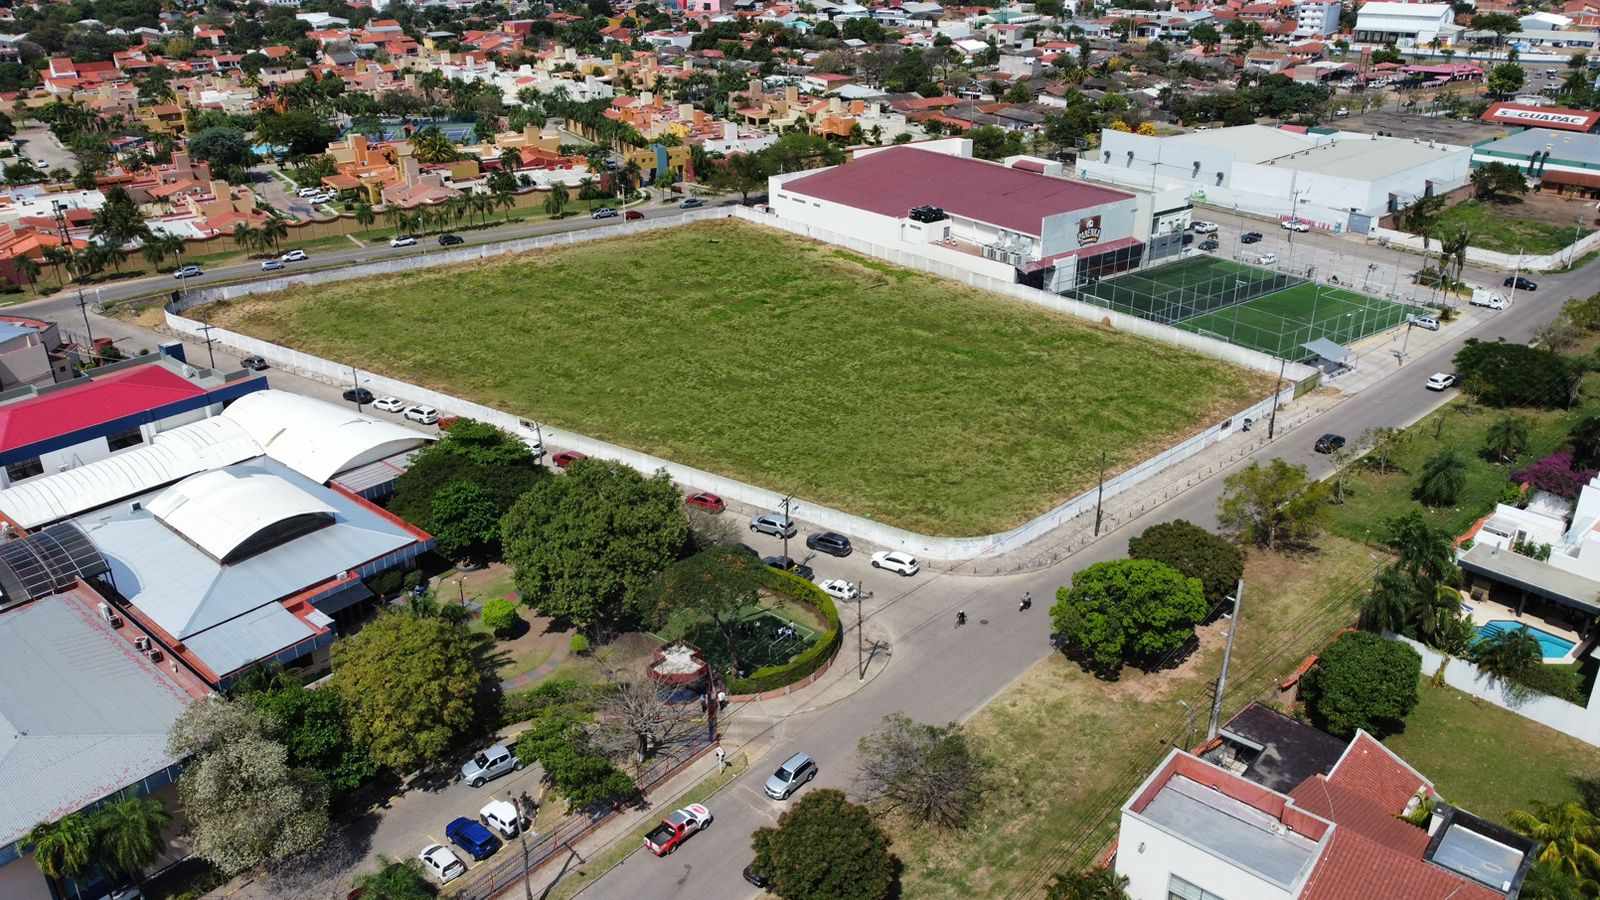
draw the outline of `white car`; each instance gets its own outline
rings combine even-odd
[[[308,187],[297,190],[296,195],[303,198],[308,198],[316,195],[322,193],[322,189],[317,187]]]
[[[295,249],[285,253],[279,258],[285,262],[290,262],[307,261],[309,258],[305,251],[300,249]]]
[[[1304,233],[1309,232],[1310,228],[1309,224],[1300,220],[1284,220],[1279,224],[1283,229],[1300,233]]]
[[[418,856],[424,867],[438,878],[441,884],[448,883],[463,874],[466,870],[462,861],[448,848],[439,844],[433,844],[424,848]]]
[[[418,405],[405,408],[404,417],[409,420],[426,425],[432,425],[437,423],[439,417],[436,408],[425,406]]]
[[[184,279],[192,277],[198,277],[205,274],[201,267],[194,265],[185,265],[178,269],[173,273],[173,277],[179,279]]]
[[[1412,325],[1431,331],[1438,331],[1440,328],[1440,323],[1433,317],[1413,314],[1407,315],[1407,322]]]
[[[1197,220],[1191,223],[1191,230],[1199,234],[1215,234],[1218,230],[1218,226],[1216,223],[1202,220]]]
[[[521,820],[514,805],[507,800],[492,800],[480,810],[479,819],[481,823],[504,838],[511,838],[517,836],[521,827]]]
[[[372,405],[375,409],[386,412],[394,413],[403,411],[407,405],[401,400],[391,396],[385,396],[374,401]]]
[[[1275,265],[1278,261],[1276,254],[1270,253],[1266,253],[1257,257],[1256,262],[1259,265]]]
[[[1426,383],[1427,389],[1435,391],[1443,391],[1453,386],[1456,381],[1456,375],[1447,373],[1435,373],[1429,377]]]
[[[834,599],[842,601],[850,601],[859,598],[859,590],[856,585],[844,579],[833,578],[822,581],[819,586],[824,592]]]
[[[881,551],[871,556],[871,564],[873,568],[891,571],[904,576],[911,576],[917,574],[920,570],[920,566],[915,557],[900,551]]]
[[[396,236],[388,243],[391,248],[407,247],[415,246],[417,242],[416,238],[412,236]]]

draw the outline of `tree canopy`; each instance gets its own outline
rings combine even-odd
[[[214,176],[235,184],[242,184],[248,180],[247,171],[256,161],[250,140],[242,129],[230,126],[213,126],[205,129],[189,140],[188,149],[194,160],[208,163]]]
[[[1350,738],[1359,728],[1381,737],[1395,730],[1417,703],[1421,656],[1408,645],[1366,632],[1348,632],[1333,643],[1302,682],[1302,692],[1313,720],[1321,728],[1337,736]]]
[[[1527,179],[1517,167],[1503,163],[1493,162],[1472,170],[1470,178],[1476,199],[1499,203],[1505,203],[1519,198],[1528,191]]]
[[[566,619],[583,626],[602,623],[613,624],[644,619],[654,595],[655,577],[678,557],[690,536],[681,496],[664,471],[648,479],[626,466],[593,458],[574,462],[562,477],[541,479],[518,500],[502,521],[502,542],[506,560],[513,566],[515,582],[524,600],[545,615]]]
[[[765,565],[760,559],[736,546],[717,544],[673,564],[663,571],[655,587],[656,608],[652,618],[658,622],[672,619],[675,632],[685,632],[694,620],[707,621],[716,627],[727,648],[734,671],[742,671],[740,652],[747,636],[738,626],[741,611],[758,602]]]
[[[1115,678],[1124,662],[1150,664],[1175,651],[1194,636],[1194,625],[1204,619],[1208,609],[1200,579],[1187,577],[1166,564],[1152,560],[1134,559],[1097,563],[1074,574],[1071,585],[1060,588],[1051,611],[1052,627],[1069,653],[1080,654],[1090,668],[1103,676]]]
[[[1244,572],[1244,555],[1235,544],[1192,523],[1182,519],[1153,525],[1129,541],[1129,555],[1133,558],[1154,560],[1165,563],[1184,575],[1201,580],[1207,605],[1214,608],[1233,592]]]
[[[500,520],[524,492],[549,475],[527,444],[503,430],[479,421],[463,419],[453,424],[438,441],[419,452],[406,472],[397,481],[395,494],[389,505],[391,511],[429,531],[440,541],[441,552],[453,556],[465,556],[487,560],[499,557]]]
[[[350,735],[375,762],[402,774],[443,759],[458,737],[472,728],[493,698],[477,665],[477,639],[464,629],[440,618],[390,611],[379,615],[355,634],[334,644],[331,685],[344,702]]]
[[[976,809],[986,787],[988,764],[958,722],[941,726],[918,723],[899,713],[885,716],[882,727],[859,741],[860,781],[865,797],[889,810],[901,812],[915,820],[946,828],[962,828]]]
[[[1454,357],[1455,367],[1463,390],[1485,405],[1497,407],[1520,406],[1542,408],[1560,408],[1568,403],[1578,374],[1566,359],[1548,350],[1502,341],[1486,342],[1470,337]]]
[[[1305,544],[1318,533],[1327,508],[1325,483],[1311,479],[1304,465],[1292,465],[1277,457],[1264,465],[1257,461],[1224,479],[1224,493],[1220,501],[1218,517],[1220,523],[1243,539],[1269,549]]]
[[[266,716],[271,734],[287,748],[289,764],[294,768],[314,771],[324,778],[332,790],[344,793],[354,790],[377,773],[377,766],[358,743],[352,740],[346,725],[340,697],[336,692],[327,690],[309,690],[293,679],[280,679],[265,689],[242,694],[241,699]]]
[[[889,839],[873,820],[866,808],[850,802],[841,790],[817,788],[803,795],[779,819],[776,827],[761,828],[754,833],[752,842],[756,855],[753,867],[771,880],[770,891],[783,900],[884,900],[893,895],[897,881],[897,862],[889,851]]]

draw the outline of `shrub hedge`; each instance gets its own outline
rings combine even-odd
[[[789,573],[767,568],[763,576],[764,586],[810,607],[822,617],[826,624],[825,631],[817,642],[784,664],[760,668],[744,678],[730,677],[726,680],[728,693],[736,695],[761,693],[790,685],[812,674],[833,658],[843,640],[840,619],[832,598],[811,582]]]

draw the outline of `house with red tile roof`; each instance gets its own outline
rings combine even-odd
[[[1225,897],[1229,900],[1330,900],[1515,900],[1538,854],[1538,843],[1446,803],[1427,778],[1366,732],[1360,731],[1340,750],[1335,738],[1258,705],[1246,708],[1194,754],[1174,749],[1123,805],[1114,863],[1117,873],[1129,879],[1128,895],[1136,900]]]

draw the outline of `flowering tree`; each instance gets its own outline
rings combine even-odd
[[[1597,474],[1596,470],[1575,470],[1571,451],[1563,450],[1551,454],[1515,473],[1512,479],[1518,483],[1526,484],[1536,489],[1569,499],[1575,498],[1584,486]]]

